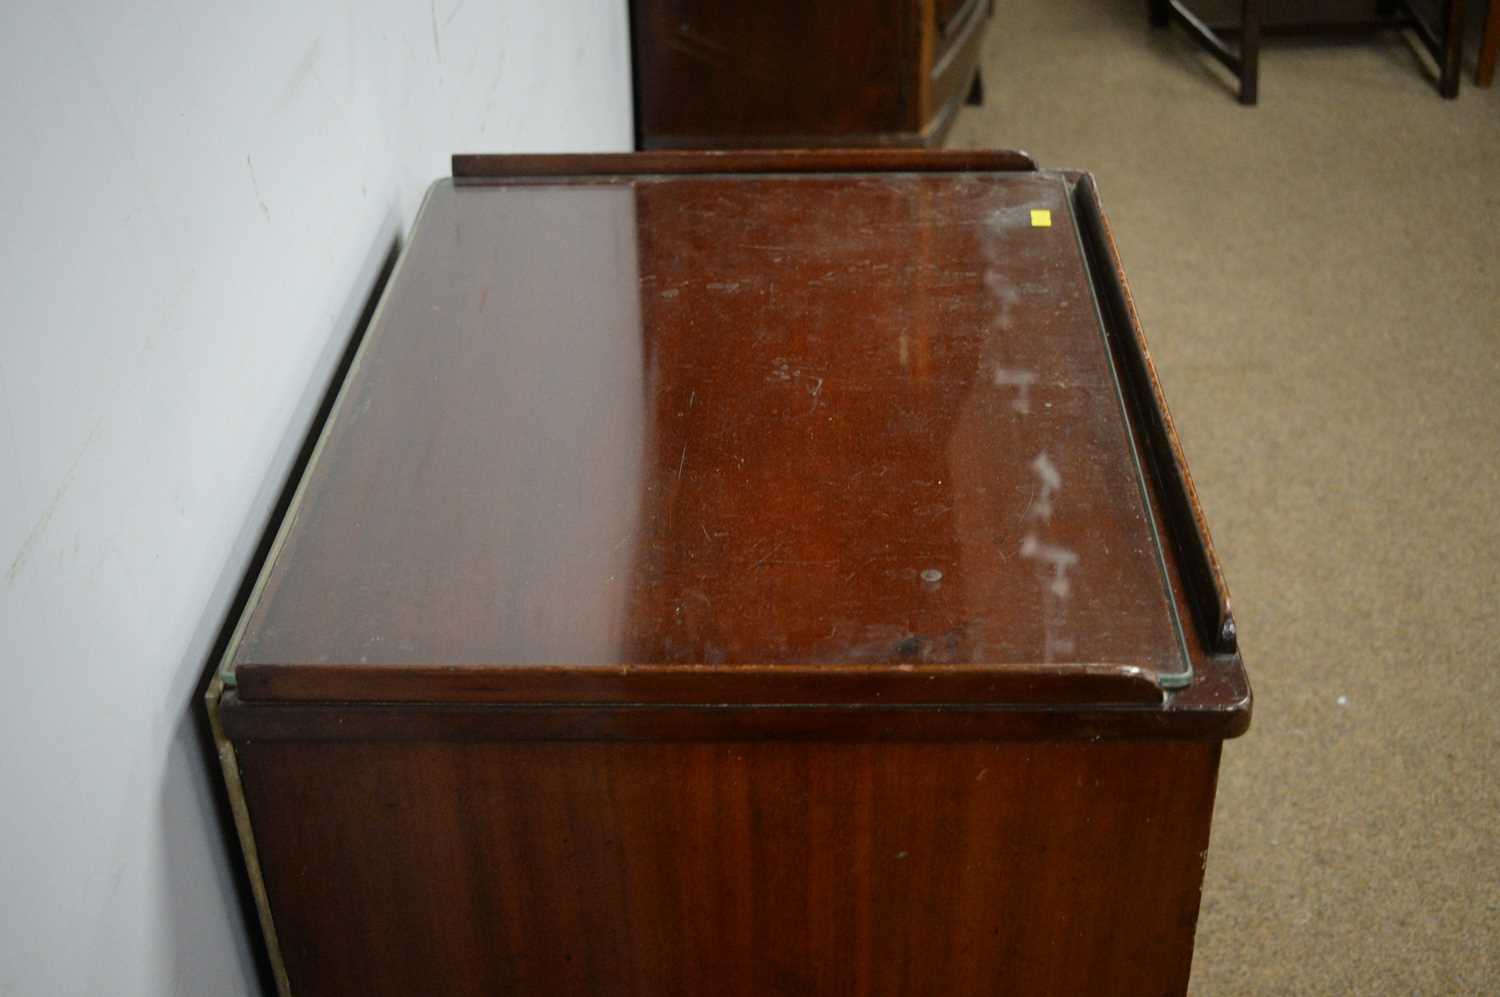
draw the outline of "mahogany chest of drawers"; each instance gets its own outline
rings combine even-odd
[[[1021,153],[862,152],[455,158],[455,178],[434,185],[336,400],[208,698],[224,770],[279,985],[291,995],[931,995],[1181,993],[1187,984],[1222,741],[1246,730],[1251,702],[1225,588],[1089,175],[1039,170]]]

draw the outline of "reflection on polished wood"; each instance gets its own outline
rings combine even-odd
[[[748,156],[616,157],[470,157],[431,192],[280,533],[214,699],[293,993],[814,994],[1173,993],[1186,987],[1221,741],[1246,729],[1251,704],[1223,581],[1088,177],[1037,170],[1022,156],[841,154],[774,161]]]
[[[1040,206],[1067,218],[1066,184],[1058,176],[1000,174],[953,183],[940,178],[708,178],[541,188],[435,187],[387,317],[349,385],[349,418],[334,426],[238,659],[244,696],[260,696],[262,665],[293,664],[318,697],[368,698],[388,672],[422,673],[432,696],[460,698],[538,683],[537,666],[594,665],[589,674],[552,676],[528,697],[635,700],[643,691],[611,665],[811,666],[763,674],[770,698],[828,698],[813,687],[838,666],[906,662],[915,667],[882,681],[927,698],[936,664],[943,681],[984,681],[1059,660],[1120,667],[1117,696],[1159,698],[1150,676],[1184,666],[1107,352],[1072,226],[1032,228],[1029,211]],[[772,691],[778,675],[797,675],[796,690]],[[827,696],[847,696],[848,682],[833,677]]]

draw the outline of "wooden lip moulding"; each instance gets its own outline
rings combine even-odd
[[[1224,584],[1089,175],[1039,170],[1021,153],[873,151],[454,158],[454,177],[434,185],[334,405],[208,697],[230,794],[280,988],[291,995],[931,995],[1181,993],[1187,984],[1222,741],[1247,729],[1251,700]]]

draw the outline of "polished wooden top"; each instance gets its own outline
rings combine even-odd
[[[955,174],[659,175],[434,185],[314,458],[230,664],[242,698],[530,702],[1161,702],[1164,688],[1188,681],[1189,651],[1130,424],[1062,174],[999,171]]]

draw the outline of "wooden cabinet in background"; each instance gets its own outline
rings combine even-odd
[[[875,146],[939,146],[966,96],[979,97],[978,64],[983,32],[990,14],[990,0],[850,0],[833,5],[799,0],[634,0],[632,7],[638,146],[644,148]]]

